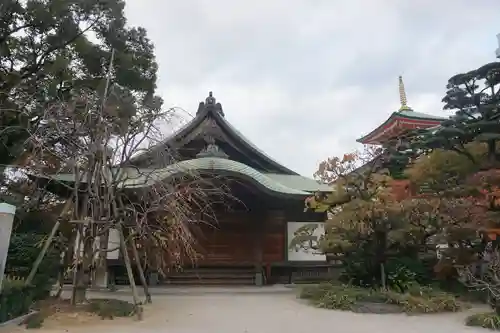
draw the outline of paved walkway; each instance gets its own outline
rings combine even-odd
[[[446,333],[477,332],[485,333],[487,330],[465,327],[463,323],[464,314],[435,315],[421,316],[355,314],[314,308],[297,299],[292,289],[274,288],[274,292],[251,291],[251,289],[233,289],[197,288],[174,294],[172,289],[162,293],[157,290],[153,296],[154,304],[145,308],[145,320],[141,322],[132,322],[128,319],[124,320],[103,321],[92,327],[52,328],[45,328],[37,331],[41,333],[61,333],[65,332],[76,333],[90,332],[95,333],[107,333],[111,331],[123,333],[274,333],[280,332],[291,333],[330,332],[355,333],[373,332],[396,333],[411,333],[434,332]],[[121,298],[131,297],[124,291],[114,293]],[[105,293],[98,293],[100,297],[110,296]]]

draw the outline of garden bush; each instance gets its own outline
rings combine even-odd
[[[41,247],[46,238],[45,235],[30,233],[17,234],[12,234],[7,258],[5,274],[25,278],[28,276],[33,264],[40,253]],[[33,284],[48,284],[53,285],[57,277],[59,271],[61,250],[59,246],[59,241],[56,239],[46,253],[34,279]]]
[[[27,314],[34,302],[46,296],[46,289],[33,285],[25,286],[23,280],[4,280],[2,291],[0,293],[0,323],[4,322],[23,315]]]
[[[385,303],[386,301],[382,294],[372,289],[368,289],[354,286],[342,285],[338,285],[334,283],[323,283],[316,286],[308,286],[303,288],[299,296],[300,298],[309,300],[314,305],[318,307],[331,309],[344,310],[352,310],[354,305],[359,302],[370,302]]]
[[[128,317],[134,314],[136,310],[134,304],[129,302],[115,299],[93,299],[89,301],[87,311],[94,313],[101,317],[103,319],[112,319],[115,317]]]
[[[487,313],[480,313],[471,315],[466,318],[466,325],[469,326],[486,328],[494,330],[500,330],[500,316],[493,312],[489,312]]]
[[[338,285],[331,283],[324,283],[316,286],[308,286],[302,289],[299,297],[308,300],[315,306],[323,308],[352,311],[362,303],[378,303],[394,305],[398,307],[403,311],[409,314],[416,314],[446,312],[454,312],[462,310],[468,305],[458,300],[454,295],[427,287],[421,287],[417,285],[410,286],[407,291],[403,293],[391,290],[387,291],[364,288],[346,285]]]
[[[46,237],[44,235],[34,234],[13,234],[11,237],[5,272],[7,277],[15,277],[15,279],[8,278],[4,280],[4,284],[0,296],[0,323],[28,313],[34,302],[47,298],[50,294],[53,285],[56,280],[60,263],[60,251],[56,243],[50,247],[40,266],[38,271],[30,285],[26,287],[24,280],[29,274],[30,270],[40,251],[40,247]]]
[[[404,292],[410,284],[418,283],[424,285],[430,284],[433,280],[435,275],[433,269],[436,261],[434,257],[423,256],[414,249],[412,249],[397,244],[397,253],[403,253],[403,256],[389,257],[385,263],[384,268],[386,279],[386,284],[388,288],[395,289]],[[374,250],[369,242],[363,241],[361,242],[356,242],[357,246],[348,253],[342,260],[342,272],[340,280],[345,283],[367,288],[382,287],[380,261],[376,258]]]

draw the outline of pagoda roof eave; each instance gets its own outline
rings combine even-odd
[[[365,144],[373,137],[378,133],[379,133],[388,125],[397,120],[405,120],[405,119],[418,122],[418,121],[427,122],[425,123],[433,122],[437,125],[447,119],[443,117],[434,116],[421,113],[414,112],[413,110],[402,110],[397,112],[393,112],[383,123],[369,133],[356,140],[356,142]]]
[[[215,120],[217,124],[239,143],[254,154],[259,158],[265,161],[276,169],[285,174],[295,175],[299,175],[298,173],[284,166],[266,154],[256,146],[224,118],[222,112],[213,107],[203,107],[192,120],[166,139],[153,147],[149,150],[133,157],[130,161],[133,163],[141,161],[148,153],[157,150],[165,149],[165,147],[175,147],[176,143],[200,126],[207,117],[210,117]]]

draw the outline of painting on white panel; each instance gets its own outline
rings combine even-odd
[[[318,251],[318,243],[320,239],[325,233],[324,222],[287,222],[288,256],[288,261],[326,261],[326,255]]]

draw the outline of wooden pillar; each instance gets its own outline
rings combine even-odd
[[[253,231],[254,229],[253,237],[254,235],[254,256],[256,276],[255,279],[255,284],[258,286],[265,284],[263,266],[263,252],[266,222],[266,216],[265,211],[260,209],[251,217],[255,220],[250,222],[254,225]]]

